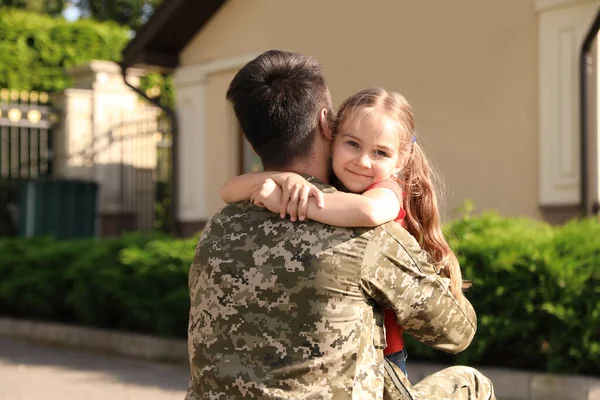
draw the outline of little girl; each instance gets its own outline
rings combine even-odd
[[[457,298],[462,295],[463,285],[459,263],[442,234],[436,194],[432,182],[432,173],[427,160],[416,140],[413,114],[410,105],[400,94],[377,88],[363,90],[350,97],[341,105],[333,128],[332,167],[338,189],[344,190],[333,193],[323,193],[299,175],[294,173],[267,171],[234,177],[225,184],[221,192],[222,199],[228,203],[251,199],[256,204],[278,213],[284,218],[288,213],[292,221],[306,217],[326,224],[344,227],[370,227],[393,221],[398,222],[414,236],[438,268],[438,273],[450,279],[450,290]],[[406,353],[402,336],[403,328],[397,325],[394,311],[385,310],[385,320],[387,346],[383,353],[406,374]]]

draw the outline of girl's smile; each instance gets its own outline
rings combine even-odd
[[[371,177],[372,179],[372,175],[367,175],[359,173],[345,169],[352,174],[357,176],[357,177],[370,179]]]
[[[399,128],[397,123],[386,116],[379,113],[369,112],[355,118],[348,118],[348,121],[343,121],[334,141],[332,159],[332,167],[337,178],[350,192],[361,193],[375,183],[391,178],[395,169],[399,166],[399,155],[400,139],[397,131]]]

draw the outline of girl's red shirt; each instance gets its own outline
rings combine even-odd
[[[397,324],[395,312],[390,309],[384,309],[384,320],[387,346],[384,350],[385,355],[395,353],[404,349],[403,328]],[[392,190],[396,195],[401,203],[400,209],[398,215],[394,221],[401,224],[402,227],[406,228],[405,218],[406,213],[402,206],[403,202],[404,194],[400,185],[395,179],[391,178],[384,181],[379,182],[372,185],[365,190],[366,191],[376,188],[386,188]]]

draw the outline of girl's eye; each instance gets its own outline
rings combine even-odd
[[[388,153],[382,150],[376,150],[375,153],[377,156],[386,157],[390,156],[388,154]]]
[[[358,148],[359,146],[357,142],[350,140],[346,142],[346,144],[352,147]]]

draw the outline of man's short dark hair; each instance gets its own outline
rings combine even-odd
[[[232,104],[236,115],[245,136],[263,162],[263,167],[272,169],[285,166],[297,159],[310,155],[321,109],[331,109],[331,102],[322,67],[314,58],[303,54],[274,50],[270,50],[260,55],[242,68],[233,79],[227,92],[227,98]]]

